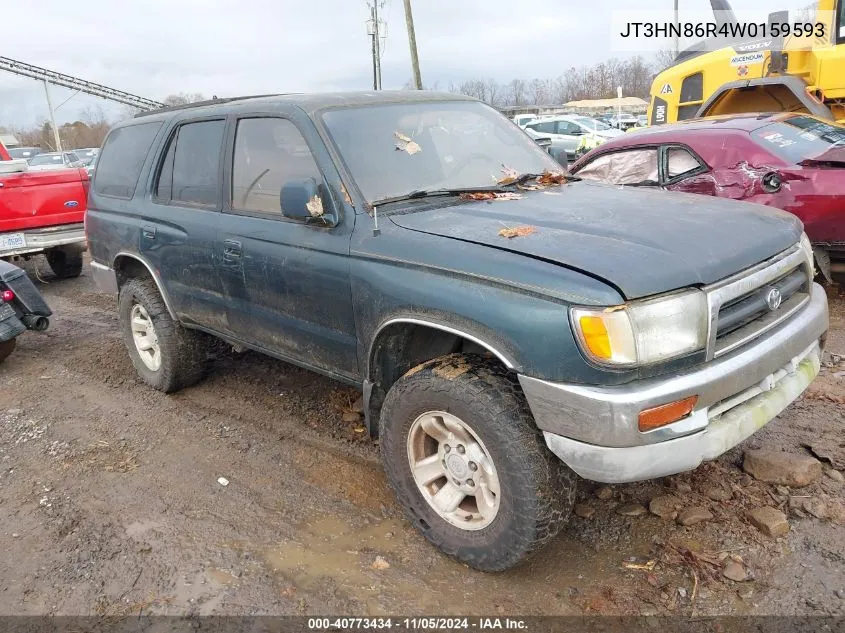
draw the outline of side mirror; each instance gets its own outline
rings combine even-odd
[[[280,203],[282,215],[288,218],[303,221],[312,219],[321,220],[327,224],[334,225],[334,219],[324,204],[323,187],[318,185],[314,178],[290,181],[284,184],[280,192]]]

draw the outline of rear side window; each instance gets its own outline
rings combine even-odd
[[[232,182],[232,209],[271,214],[281,214],[280,192],[286,182],[314,178],[318,183],[322,182],[322,175],[303,136],[294,124],[288,120],[275,118],[253,118],[239,120],[236,133]]]
[[[135,189],[144,161],[161,124],[159,121],[117,128],[110,133],[102,150],[94,182],[94,190],[96,194],[129,199],[134,196]]]
[[[164,203],[193,205],[207,207],[214,207],[218,205],[220,188],[219,165],[225,122],[219,120],[183,124],[171,138],[154,190],[156,200]]]
[[[544,121],[546,122],[533,123],[526,126],[538,132],[545,133],[555,133],[556,125],[554,121]]]

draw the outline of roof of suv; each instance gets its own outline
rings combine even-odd
[[[477,101],[477,99],[460,94],[442,92],[407,90],[371,91],[300,94],[285,94],[237,97],[213,100],[178,106],[167,107],[137,114],[135,118],[166,118],[175,112],[190,110],[192,114],[200,115],[231,111],[232,107],[245,105],[252,107],[297,106],[309,114],[326,108],[353,107],[391,103],[406,103],[456,101]]]

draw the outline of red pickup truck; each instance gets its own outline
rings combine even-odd
[[[87,202],[89,180],[85,168],[65,168],[48,171],[28,172],[26,161],[11,159],[5,147],[0,143],[0,260],[25,259],[43,252],[53,272],[60,278],[77,277],[82,271],[82,257],[86,243],[83,223]]]

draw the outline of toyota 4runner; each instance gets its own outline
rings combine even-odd
[[[473,99],[427,92],[383,92],[231,99],[146,113],[113,129],[104,144],[90,194],[87,228],[94,277],[103,290],[117,293],[120,325],[132,363],[145,383],[168,393],[199,381],[212,337],[271,355],[361,388],[368,428],[379,437],[386,473],[409,520],[438,548],[480,570],[501,570],[516,564],[554,537],[572,509],[577,476],[601,482],[632,482],[690,470],[736,445],[781,413],[817,376],[828,320],[826,295],[813,281],[813,253],[796,217],[757,205],[660,191],[628,190],[570,179],[540,147],[494,110]]]

